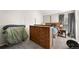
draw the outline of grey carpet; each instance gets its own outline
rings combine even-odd
[[[25,41],[17,44],[10,47],[6,47],[6,49],[45,49],[43,48],[37,44],[32,41],[28,39],[28,40]],[[66,45],[66,41],[72,38],[67,37],[67,38],[58,37],[55,39],[53,39],[53,44],[52,49],[68,49],[68,46]]]

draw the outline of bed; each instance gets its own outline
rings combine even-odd
[[[0,46],[7,45],[11,45],[19,43],[24,41],[27,40],[28,36],[26,30],[25,29],[25,25],[4,25],[6,26],[2,26],[0,29]]]

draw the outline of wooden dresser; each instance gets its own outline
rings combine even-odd
[[[41,47],[46,48],[47,48],[47,49],[52,47],[52,32],[50,31],[52,31],[50,26],[44,26],[40,25],[38,26],[30,26],[30,40],[31,40],[40,45]]]

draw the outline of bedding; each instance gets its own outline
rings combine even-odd
[[[0,41],[2,38],[2,42],[3,41],[7,44],[15,44],[23,41],[27,39],[28,36],[26,30],[25,31],[25,26],[23,25],[6,25],[5,27],[4,25],[0,31],[0,39],[1,37]]]
[[[2,46],[6,44],[4,38],[3,37],[2,31],[3,33],[3,31],[0,27],[0,46]]]

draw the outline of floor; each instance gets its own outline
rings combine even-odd
[[[66,45],[66,41],[70,39],[71,38],[66,37],[68,38],[57,37],[56,39],[53,39],[53,45],[52,49],[68,49],[68,46]]]
[[[30,40],[27,40],[23,42],[10,47],[7,47],[7,49],[44,49],[42,47]]]
[[[27,40],[23,42],[13,46],[5,48],[8,49],[44,49],[42,47],[32,41],[28,40]],[[52,49],[68,49],[68,46],[66,45],[66,41],[72,38],[67,37],[67,38],[58,37],[55,39],[53,39],[53,44]]]

